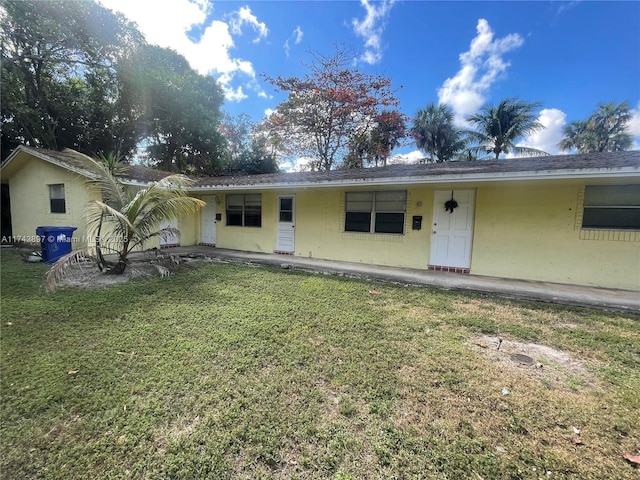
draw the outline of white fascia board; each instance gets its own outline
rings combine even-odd
[[[118,181],[124,185],[131,186],[147,187],[152,183],[154,182],[150,181],[148,182],[143,181],[133,180],[134,179],[119,178]]]
[[[228,190],[268,190],[294,188],[317,188],[370,186],[422,185],[428,184],[463,183],[475,183],[511,181],[550,180],[621,178],[632,176],[640,177],[640,167],[626,167],[618,169],[575,170],[532,172],[508,172],[427,176],[397,177],[364,179],[330,180],[315,182],[302,182],[258,183],[237,185],[233,184],[219,184],[207,186],[188,187],[188,191],[197,192]]]

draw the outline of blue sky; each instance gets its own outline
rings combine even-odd
[[[430,102],[450,103],[459,122],[482,106],[509,97],[541,102],[540,121],[548,127],[522,143],[556,153],[564,124],[588,116],[601,101],[628,101],[635,112],[629,128],[636,138],[636,148],[640,148],[640,2],[552,1],[520,2],[333,1],[295,1],[213,2],[205,0],[102,0],[103,4],[135,21],[149,42],[172,48],[183,54],[195,69],[218,79],[225,91],[224,110],[232,114],[246,113],[258,122],[285,98],[260,76],[302,76],[308,71],[303,64],[312,62],[311,52],[331,54],[336,44],[345,44],[357,54],[357,69],[390,78],[400,100],[400,109],[410,117]],[[410,144],[396,151],[411,159],[421,156]]]

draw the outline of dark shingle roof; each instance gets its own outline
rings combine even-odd
[[[59,151],[21,146],[20,148],[38,157],[48,157],[73,169],[83,171],[89,177],[90,173],[87,169],[87,161],[84,155],[70,149]],[[129,165],[125,174],[120,177],[124,180],[130,180],[134,182],[145,183],[161,180],[172,173],[137,165]]]
[[[198,177],[194,179],[193,188],[199,190],[234,187],[245,188],[256,187],[273,188],[280,186],[349,184],[358,183],[380,183],[398,181],[433,183],[440,181],[460,181],[480,179],[501,179],[552,176],[556,177],[601,176],[618,172],[628,174],[640,175],[640,151],[625,151],[623,152],[606,152],[526,158],[439,163],[434,164],[394,165],[376,168],[337,170],[326,172],[284,172],[272,174],[241,176]],[[86,168],[86,160],[83,155],[71,150],[57,151],[22,146],[18,148],[40,158],[48,157],[58,163],[90,176]],[[139,183],[146,183],[159,180],[172,173],[132,164],[123,179]]]
[[[490,176],[503,177],[512,174],[520,177],[524,174],[539,175],[546,172],[555,174],[605,171],[632,168],[640,172],[640,151],[625,151],[567,155],[560,155],[530,158],[505,159],[439,163],[433,164],[395,165],[376,168],[337,170],[326,172],[296,172],[246,176],[204,177],[196,179],[195,187],[211,187],[286,184],[292,185],[314,183],[350,183],[360,181],[372,181],[398,178],[426,178],[461,177]]]

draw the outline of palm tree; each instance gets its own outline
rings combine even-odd
[[[85,168],[93,175],[88,183],[101,193],[101,200],[92,200],[87,204],[85,212],[88,233],[91,238],[96,237],[96,244],[88,249],[75,251],[59,260],[47,273],[47,284],[50,289],[55,289],[56,284],[62,279],[68,267],[89,257],[95,258],[101,270],[105,269],[109,273],[120,274],[124,272],[128,263],[128,256],[134,250],[144,246],[145,242],[155,237],[164,238],[171,235],[179,235],[179,230],[172,228],[159,228],[162,223],[184,214],[193,213],[206,204],[203,201],[189,196],[185,189],[191,182],[186,176],[178,174],[168,176],[143,188],[137,189],[124,185],[116,173],[122,174],[124,167],[116,162],[103,162],[84,156],[86,163]],[[103,248],[117,254],[117,263],[108,264],[102,256]],[[110,241],[104,242],[105,236]]]
[[[614,101],[598,105],[597,110],[586,119],[572,122],[564,127],[564,137],[558,146],[564,151],[575,149],[580,153],[627,150],[632,146],[633,140],[632,135],[627,132],[627,125],[631,118],[631,112],[628,102],[622,102],[616,105]]]
[[[445,104],[438,106],[433,102],[423,109],[419,110],[413,120],[413,125],[410,131],[410,135],[414,138],[417,148],[425,152],[429,157],[429,162],[442,162],[451,160],[466,147],[466,142],[463,136],[463,132],[454,125],[453,120],[453,114],[450,107]]]
[[[534,148],[515,145],[518,140],[545,128],[538,120],[534,110],[541,105],[535,102],[527,102],[512,98],[502,100],[497,106],[487,106],[482,108],[480,112],[467,117],[467,121],[474,125],[476,130],[467,132],[470,138],[476,141],[479,145],[473,148],[478,152],[484,152],[488,154],[494,154],[497,160],[501,154],[513,153],[522,156],[530,156],[549,155],[545,152]]]

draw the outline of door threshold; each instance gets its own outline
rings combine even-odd
[[[433,265],[428,265],[428,270],[437,271],[447,272],[451,273],[468,274],[470,273],[470,268],[453,267]]]

